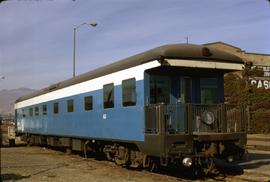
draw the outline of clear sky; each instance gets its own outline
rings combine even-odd
[[[190,43],[201,44],[218,41],[222,41],[241,48],[247,52],[270,53],[270,3],[266,0],[145,0],[10,0],[0,3],[0,76],[4,75],[6,79],[0,79],[0,89],[11,89],[23,87],[39,89],[49,85],[72,77],[73,41],[73,28],[81,23],[95,21],[99,24],[94,28],[86,26],[80,27],[77,32],[77,40],[76,73],[80,74],[146,50],[165,44],[178,43],[185,43],[185,37],[189,37]]]

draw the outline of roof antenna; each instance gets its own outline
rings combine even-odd
[[[186,44],[189,44],[189,37],[188,36],[184,38],[186,38]]]

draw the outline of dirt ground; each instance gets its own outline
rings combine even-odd
[[[70,181],[113,182],[146,182],[167,181],[165,182],[193,181],[194,179],[180,171],[175,174],[165,171],[157,173],[153,173],[143,170],[141,171],[123,168],[111,162],[103,160],[99,160],[92,158],[85,158],[78,154],[73,154],[69,155],[64,152],[41,147],[31,147],[21,146],[19,147],[13,147],[1,148],[1,177],[3,181]],[[257,181],[261,182],[270,180],[270,152],[254,151],[249,151],[249,155],[244,162],[240,163],[244,170],[244,174],[240,175],[232,175],[228,174],[225,176],[221,176],[218,178],[227,181]],[[208,181],[215,181],[215,179],[209,177],[209,178],[203,180]],[[198,181],[202,180],[201,177],[195,180]]]

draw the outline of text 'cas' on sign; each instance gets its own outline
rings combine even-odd
[[[250,80],[250,84],[253,85],[254,85],[258,88],[270,89],[270,79],[264,80],[263,79],[251,78]]]

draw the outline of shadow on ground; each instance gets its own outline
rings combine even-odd
[[[180,180],[184,180],[182,179],[189,180],[205,180],[209,178],[212,178],[216,180],[224,179],[228,176],[236,176],[241,175],[243,174],[243,170],[241,166],[237,165],[227,164],[222,163],[220,167],[219,165],[218,172],[205,174],[202,172],[197,172],[199,173],[195,175],[193,169],[181,168],[165,168],[158,171],[157,173],[174,177]]]
[[[172,167],[168,168],[162,167],[155,172],[153,173],[169,176],[176,178],[180,180],[204,180],[210,178],[221,181],[225,180],[229,176],[238,176],[243,174],[243,169],[249,169],[258,168],[261,166],[270,164],[270,154],[262,153],[249,153],[246,158],[237,165],[227,163],[223,163],[221,161],[217,161],[222,163],[218,165],[220,166],[218,174],[212,174],[204,175],[202,172],[197,175],[194,174],[194,171],[191,167],[190,169],[177,167]],[[74,152],[73,150],[72,154],[79,155],[82,157],[90,158],[94,159],[98,161],[108,161],[105,155],[99,153],[99,155],[92,153]],[[1,177],[3,181],[6,180],[11,180],[16,181],[24,178],[28,178],[31,176],[21,176],[17,174],[2,174]],[[65,150],[62,148],[52,147],[48,147],[48,149],[56,150],[65,153]],[[42,171],[37,174],[44,172],[48,172],[46,171]],[[131,168],[130,168],[129,170],[135,170]],[[139,171],[143,169],[137,169]]]
[[[29,176],[22,176],[18,174],[10,173],[6,173],[8,174],[1,174],[1,181],[10,180],[15,181],[27,178],[31,177]]]
[[[17,147],[24,147],[28,145],[24,143],[19,143],[21,144],[18,144],[11,146],[8,144],[2,144],[0,147],[3,148]]]
[[[238,164],[244,169],[255,169],[265,165],[269,165],[270,163],[270,154],[256,153],[250,153],[246,154],[246,159],[242,162]]]

